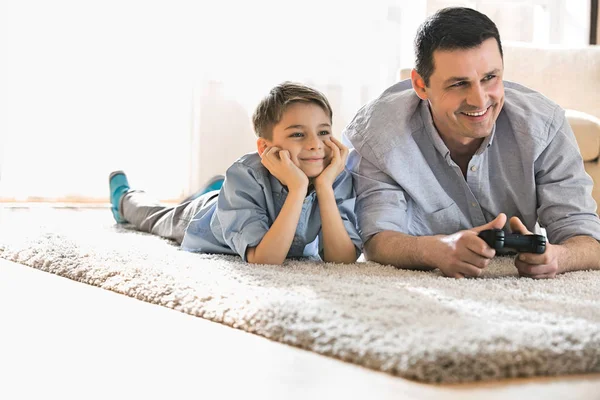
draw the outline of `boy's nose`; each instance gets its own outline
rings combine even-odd
[[[323,146],[323,142],[322,141],[319,137],[315,135],[316,136],[310,136],[307,140],[307,147],[310,149],[319,149]]]

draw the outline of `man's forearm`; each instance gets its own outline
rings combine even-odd
[[[365,247],[365,256],[369,260],[388,265],[393,265],[399,268],[408,269],[431,270],[436,268],[431,266],[427,255],[428,245],[434,237],[424,236],[418,237],[392,231],[384,231],[378,233],[366,242]]]
[[[560,244],[564,250],[560,256],[559,261],[559,273],[565,272],[591,269],[596,270],[600,270],[600,243],[592,237],[586,236],[577,236],[569,239]]]

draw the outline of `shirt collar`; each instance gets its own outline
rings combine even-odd
[[[432,117],[428,101],[421,101],[420,111],[424,127],[432,142],[437,151],[447,160],[450,156],[450,152],[435,127]],[[496,123],[494,123],[491,134],[486,137],[474,155],[480,155],[488,148],[492,145],[495,134],[496,127]]]

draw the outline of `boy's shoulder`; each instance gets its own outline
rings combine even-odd
[[[282,186],[270,172],[262,165],[260,155],[256,152],[252,152],[244,155],[237,159],[227,170],[224,185],[220,197],[224,196],[230,202],[235,202],[234,198],[242,197],[245,199],[252,198],[259,203],[264,204],[269,204],[273,201],[268,198],[271,198],[274,192],[281,192]],[[260,199],[266,199],[265,203]]]
[[[250,171],[255,171],[263,174],[265,170],[268,174],[268,172],[261,162],[261,158],[258,152],[252,152],[244,155],[237,159],[229,168],[230,169],[234,168],[235,169],[247,169]]]
[[[262,164],[260,155],[256,152],[252,152],[244,155],[239,158],[227,169],[226,176],[230,176],[235,175],[239,177],[243,176],[254,177],[255,180],[261,181],[269,179],[271,173]]]
[[[256,167],[260,165],[262,165],[261,162],[261,158],[257,151],[253,152],[252,152],[245,154],[237,159],[234,163],[235,164],[239,163],[240,164],[250,167]]]

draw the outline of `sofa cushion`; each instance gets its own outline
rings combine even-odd
[[[550,45],[542,46],[524,43],[504,42],[503,44],[505,69],[503,79],[516,82],[542,93],[565,109],[571,109],[581,111],[600,118],[600,65],[600,46],[593,46],[569,47],[558,45]]]

